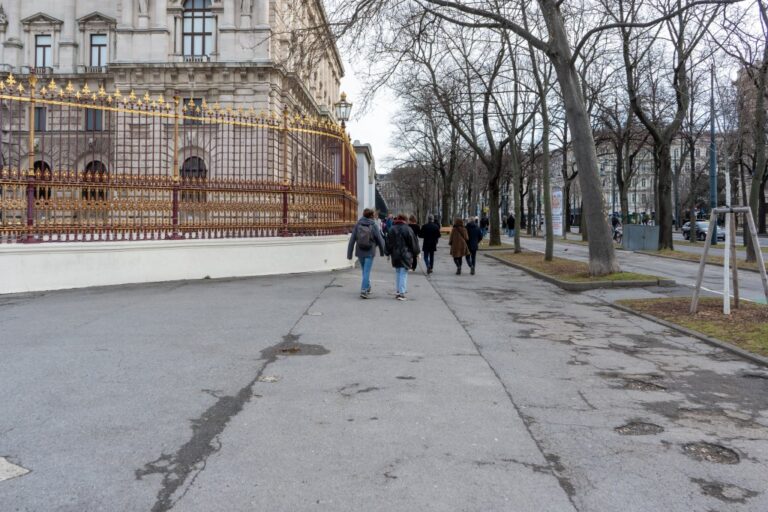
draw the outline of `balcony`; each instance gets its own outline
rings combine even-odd
[[[84,72],[90,74],[102,74],[107,73],[107,66],[83,66],[84,68]]]
[[[210,62],[210,55],[183,55],[183,62],[188,63],[201,63]]]
[[[38,76],[47,76],[52,75],[54,71],[52,67],[48,67],[46,66],[44,67],[31,67],[29,68],[31,73],[33,73]]]

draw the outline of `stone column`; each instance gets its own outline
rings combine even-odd
[[[270,0],[255,0],[257,13],[256,14],[256,23],[260,25],[269,25],[270,21]]]
[[[149,28],[149,24],[150,10],[151,6],[149,0],[138,0],[138,29],[145,29]]]
[[[167,28],[167,0],[154,0],[154,21],[153,25],[158,28]]]
[[[76,39],[75,0],[60,0],[64,13],[63,27],[60,35],[59,46],[59,59],[58,64],[60,72],[76,72],[76,66],[78,62],[78,45]]]
[[[238,0],[233,0],[224,4],[223,10],[220,15],[220,24],[219,24],[222,29],[228,29],[235,28],[235,2]]]
[[[123,0],[122,3],[121,24],[126,27],[133,27],[134,0]]]

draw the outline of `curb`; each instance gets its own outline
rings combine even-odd
[[[706,335],[701,333],[648,314],[636,311],[628,307],[618,304],[610,302],[604,302],[609,306],[619,310],[642,318],[656,323],[688,336],[698,339],[708,344],[727,351],[758,364],[768,367],[768,357],[761,356],[747,351],[732,344]]]
[[[659,286],[675,286],[676,282],[673,280],[658,278],[653,281],[607,281],[585,282],[570,282],[560,280],[525,266],[507,261],[491,254],[485,254],[486,257],[493,259],[501,263],[523,271],[535,277],[557,286],[567,291],[574,292],[578,292],[608,288],[629,288]]]
[[[652,252],[646,251],[632,251],[638,254],[647,255],[659,258],[693,263],[700,264],[700,257],[698,261],[672,256],[656,254]],[[738,268],[739,271],[747,271],[756,273],[760,273],[758,269],[747,268],[740,266]],[[711,265],[723,268],[724,266],[723,264],[712,262],[707,262],[706,265]]]

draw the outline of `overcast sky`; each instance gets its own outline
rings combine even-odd
[[[365,69],[357,69],[348,62],[344,62],[345,76],[341,82],[341,91],[347,93],[347,98],[353,105],[351,115],[351,119],[346,125],[353,141],[358,140],[362,143],[367,143],[372,146],[377,172],[390,172],[394,154],[390,140],[392,129],[390,122],[397,110],[397,102],[389,91],[380,91],[366,112],[362,113],[359,108],[359,101],[362,96],[362,89],[365,76],[361,76],[361,73],[365,73]]]

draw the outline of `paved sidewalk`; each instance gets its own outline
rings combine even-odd
[[[409,275],[409,302],[393,300],[394,274],[384,258],[375,258],[373,300],[359,299],[359,271],[108,288],[0,298],[0,387],[0,456],[32,472],[0,482],[0,509],[24,511],[253,511],[614,511],[768,510],[765,478],[768,462],[768,371],[646,321],[608,307],[595,296],[569,294],[480,255],[477,275],[457,275],[443,246],[433,276]]]

